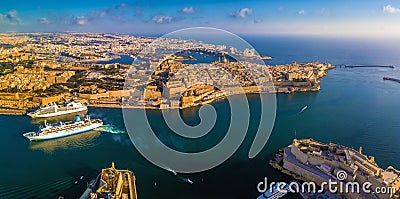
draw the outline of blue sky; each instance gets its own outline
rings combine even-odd
[[[151,0],[121,1],[117,0],[97,1],[90,0],[56,1],[49,0],[43,1],[30,1],[14,0],[12,1],[2,1],[0,8],[0,32],[16,31],[33,32],[86,31],[97,32],[151,34],[151,33],[162,34],[178,29],[196,26],[206,26],[224,29],[236,33],[251,33],[255,34],[278,33],[303,34],[323,34],[384,35],[388,34],[395,35],[400,33],[400,0],[391,1],[377,0],[350,1],[344,0],[329,1],[325,0],[280,0],[268,1],[264,0],[258,1],[247,0],[239,1],[205,0],[201,1],[187,0],[183,1],[159,0]]]

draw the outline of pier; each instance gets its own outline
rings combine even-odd
[[[340,67],[344,66],[346,68],[368,68],[366,67],[370,68],[372,67],[385,68],[390,68],[394,69],[394,66],[392,65],[347,65],[343,64],[345,65],[340,65]]]
[[[387,77],[383,77],[383,80],[387,80],[392,81],[399,83],[400,83],[400,79],[393,78]]]

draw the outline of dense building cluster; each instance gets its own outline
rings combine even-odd
[[[134,106],[140,104],[150,108],[183,108],[208,103],[236,93],[313,91],[319,90],[319,81],[333,65],[320,63],[291,64],[275,66],[266,66],[259,62],[263,59],[270,59],[271,57],[258,55],[254,49],[245,48],[243,52],[231,46],[208,44],[200,41],[171,38],[153,38],[139,37],[123,34],[79,33],[11,33],[0,35],[0,93],[0,110],[13,109],[23,113],[28,108],[40,106],[45,102],[51,103],[65,101],[72,99],[79,100],[94,106],[121,106],[123,102]],[[184,60],[196,60],[192,57],[184,54],[194,52],[218,57],[219,62],[187,64]],[[11,96],[16,93],[24,93],[25,97],[10,100],[7,96]]]
[[[253,62],[245,62],[230,61],[224,57],[218,61],[208,64],[204,63],[196,64],[184,64],[180,61],[172,59],[168,59],[159,64],[155,69],[150,79],[145,81],[147,85],[144,89],[144,96],[132,95],[128,100],[127,104],[134,105],[142,105],[152,108],[184,108],[208,103],[225,97],[229,95],[242,93],[281,92],[310,91],[318,91],[320,88],[319,84],[322,77],[326,76],[326,71],[334,67],[330,64],[315,62],[302,64],[294,63],[285,65],[269,66]],[[132,86],[139,91],[143,85]],[[135,83],[130,84],[135,85]]]

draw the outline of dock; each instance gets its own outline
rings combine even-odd
[[[369,68],[373,67],[382,68],[390,68],[394,69],[394,66],[392,65],[342,65],[346,68]]]
[[[383,77],[383,80],[387,80],[392,81],[399,83],[400,83],[400,79],[393,78],[387,77]]]

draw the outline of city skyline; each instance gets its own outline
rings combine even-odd
[[[298,34],[343,35],[395,35],[400,33],[400,28],[397,24],[400,16],[400,2],[394,1],[337,1],[333,2],[327,1],[308,1],[304,2],[292,1],[275,1],[271,2],[259,1],[191,1],[152,1],[148,2],[140,0],[136,1],[71,1],[65,2],[37,1],[34,5],[19,0],[11,2],[3,2],[0,11],[0,32],[63,32],[67,31],[80,32],[132,33],[139,34],[163,34],[179,29],[197,26],[204,26],[218,28],[241,34],[277,34],[281,33]]]

